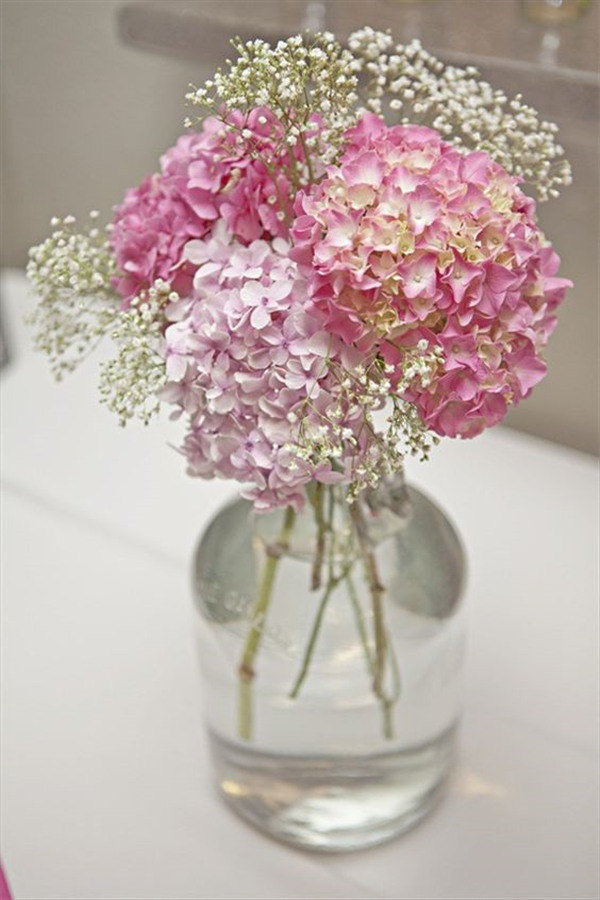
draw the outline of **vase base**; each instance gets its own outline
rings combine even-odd
[[[288,844],[317,851],[340,852],[364,849],[386,842],[410,829],[434,808],[441,796],[443,787],[453,761],[456,729],[452,728],[433,742],[409,750],[365,756],[305,756],[273,755],[228,742],[211,733],[210,737],[219,789],[226,802],[239,815],[264,832]]]

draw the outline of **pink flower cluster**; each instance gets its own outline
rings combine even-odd
[[[483,152],[463,153],[443,141],[437,132],[421,126],[387,126],[382,118],[367,113],[348,135],[348,143],[339,166],[330,166],[323,181],[298,195],[295,208],[297,216],[291,231],[294,246],[292,254],[307,282],[312,303],[324,314],[327,329],[366,352],[375,348],[394,369],[393,383],[402,377],[403,348],[425,341],[428,347],[442,348],[441,360],[433,377],[426,386],[417,382],[405,395],[417,408],[426,426],[441,435],[471,437],[501,420],[510,405],[527,396],[546,371],[539,354],[556,324],[555,312],[570,282],[556,276],[559,260],[539,230],[534,217],[535,203],[520,190],[517,182]]]
[[[184,294],[191,288],[192,276],[188,266],[181,264],[183,248],[190,239],[204,235],[208,227],[206,222],[191,214],[189,208],[181,198],[166,190],[164,179],[158,174],[145,179],[139,187],[127,191],[123,203],[116,208],[111,235],[111,242],[119,271],[114,280],[114,286],[123,299],[123,307],[127,307],[134,296],[147,289],[159,278],[170,283],[173,289]]]
[[[324,329],[322,314],[306,298],[306,286],[282,239],[255,241],[246,246],[232,240],[220,226],[210,240],[189,242],[185,250],[185,259],[197,267],[192,297],[175,303],[167,313],[173,323],[166,330],[164,351],[169,382],[162,396],[188,414],[190,426],[183,445],[191,475],[230,478],[245,484],[244,496],[253,499],[257,510],[290,504],[299,507],[304,501],[302,486],[312,479],[330,483],[343,479],[343,458],[334,472],[331,462],[300,460],[287,444],[297,442],[300,429],[317,436],[336,400],[337,383],[327,362],[349,352]],[[352,427],[352,420],[337,422],[338,429]]]
[[[192,284],[193,269],[183,259],[183,247],[188,240],[205,236],[217,220],[224,220],[230,232],[244,242],[287,235],[286,212],[291,212],[290,185],[285,172],[287,153],[281,150],[283,130],[268,108],[257,108],[246,117],[236,111],[230,114],[227,121],[234,129],[226,130],[217,118],[206,118],[201,132],[184,135],[161,159],[161,172],[148,178],[138,187],[128,191],[122,204],[116,208],[111,236],[111,242],[120,274],[115,281],[115,287],[127,306],[131,298],[160,278],[169,283],[180,294],[188,294]],[[264,161],[265,153],[273,158],[271,173]]]
[[[116,286],[124,305],[160,278],[182,298],[167,306],[163,348],[168,383],[161,396],[190,418],[183,448],[192,475],[236,479],[258,509],[303,504],[305,484],[312,479],[371,485],[399,459],[390,441],[402,434],[397,394],[413,405],[419,418],[409,416],[413,451],[421,447],[426,430],[453,437],[471,437],[503,419],[509,406],[527,396],[546,371],[540,352],[555,326],[555,312],[570,282],[556,276],[559,260],[535,223],[535,206],[511,176],[483,152],[459,152],[432,130],[421,126],[387,126],[380,117],[368,113],[347,133],[342,158],[292,198],[291,169],[296,179],[307,174],[298,145],[288,148],[284,126],[263,106],[246,115],[229,113],[227,129],[216,117],[205,120],[201,133],[184,136],[161,158],[161,171],[130,192],[116,211],[111,239],[119,271]],[[389,391],[396,393],[393,424],[386,436],[375,432],[370,413],[382,406]]]

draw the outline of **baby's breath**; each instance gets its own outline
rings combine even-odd
[[[154,393],[166,382],[164,358],[159,354],[164,319],[163,308],[167,301],[178,298],[166,283],[158,280],[148,292],[133,299],[129,309],[124,310],[111,282],[116,270],[115,260],[107,238],[107,232],[93,225],[80,232],[74,230],[75,218],[67,215],[64,219],[54,218],[50,223],[55,229],[48,239],[30,251],[27,275],[38,297],[37,307],[27,320],[34,329],[34,346],[48,355],[52,372],[58,380],[71,371],[93,350],[106,334],[117,343],[118,351],[114,359],[101,365],[100,388],[101,402],[118,415],[120,424],[135,416],[147,423],[159,406]],[[90,215],[93,224],[99,215],[95,210]]]
[[[365,105],[371,111],[381,115],[387,106],[396,113],[402,123],[423,124],[435,129],[450,143],[467,149],[484,151],[511,174],[521,177],[537,191],[540,200],[558,196],[558,187],[571,183],[571,169],[563,150],[556,140],[557,125],[540,119],[536,110],[525,104],[520,94],[512,99],[482,80],[474,67],[460,68],[446,65],[423,49],[419,41],[415,40],[406,45],[394,45],[391,35],[365,27],[349,37],[349,46],[354,58],[354,72],[366,78]]]
[[[248,112],[257,107],[268,107],[284,127],[284,135],[280,143],[291,148],[301,143],[307,165],[306,180],[311,180],[315,169],[336,159],[342,142],[342,134],[356,122],[357,79],[353,72],[353,55],[328,33],[296,36],[280,41],[274,47],[262,40],[243,42],[237,39],[231,43],[239,55],[235,62],[228,61],[226,71],[220,70],[201,88],[192,87],[186,98],[192,105],[222,117],[226,128],[233,130],[237,127],[227,120],[227,112],[234,110]],[[314,125],[315,115],[321,123],[317,135]],[[278,153],[282,145],[275,147]]]
[[[440,440],[428,431],[413,404],[401,396],[418,382],[422,388],[429,384],[441,359],[441,348],[429,348],[424,340],[413,347],[403,349],[402,378],[392,386],[388,377],[395,368],[387,366],[379,356],[349,371],[330,359],[327,364],[337,379],[338,387],[333,405],[322,413],[308,398],[304,416],[288,418],[291,424],[299,420],[296,441],[285,446],[295,457],[298,465],[307,464],[314,467],[344,459],[349,470],[345,473],[349,482],[348,499],[351,503],[365,488],[376,488],[382,479],[401,470],[406,454],[417,455],[423,460],[427,459],[432,446]],[[375,414],[387,408],[388,412],[382,428],[376,421]]]
[[[105,231],[93,226],[80,233],[74,232],[75,217],[68,216],[63,219],[53,218],[51,224],[55,229],[48,239],[31,249],[27,272],[29,280],[39,299],[36,308],[26,321],[34,328],[34,346],[49,357],[51,370],[59,381],[66,372],[72,371],[108,330],[118,315],[118,299],[111,286],[111,281],[116,269]],[[93,220],[97,218],[95,211],[90,215]]]
[[[161,404],[156,395],[166,382],[165,360],[160,351],[164,324],[164,306],[179,299],[166,282],[158,280],[148,291],[133,299],[129,308],[120,314],[111,335],[118,348],[115,358],[101,365],[100,384],[100,400],[117,415],[121,426],[136,416],[146,425],[157,412]]]

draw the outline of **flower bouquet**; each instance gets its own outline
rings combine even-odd
[[[559,258],[536,224],[534,190],[543,202],[571,179],[553,124],[540,120],[535,110],[480,81],[476,69],[445,66],[415,42],[397,46],[390,35],[364,27],[343,46],[330,34],[304,34],[276,44],[232,41],[238,56],[201,88],[189,88],[189,132],[161,157],[160,171],[127,193],[108,226],[74,230],[74,218],[55,219],[53,235],[31,252],[28,274],[40,300],[32,319],[37,347],[48,354],[57,378],[73,368],[104,335],[116,342],[116,356],[101,366],[100,397],[122,424],[137,416],[146,424],[163,404],[186,423],[180,449],[191,476],[237,480],[243,500],[226,509],[208,530],[197,557],[198,587],[206,625],[203,654],[210,676],[223,688],[209,712],[222,791],[243,814],[288,840],[331,848],[365,846],[403,830],[427,810],[449,766],[448,737],[456,719],[455,660],[431,693],[430,659],[457,642],[452,630],[461,581],[460,548],[447,521],[424,496],[405,487],[401,475],[407,454],[425,458],[441,437],[471,438],[499,422],[546,374],[542,354],[569,282],[557,276]],[[354,811],[354,823],[325,801],[341,794]],[[394,802],[384,809],[364,785],[383,785]],[[415,644],[425,656],[413,660]]]

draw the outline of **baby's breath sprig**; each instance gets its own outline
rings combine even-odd
[[[96,228],[97,211],[89,213],[93,223],[82,232],[74,231],[75,220],[73,216],[52,219],[51,224],[56,230],[41,244],[30,249],[27,276],[38,297],[38,302],[34,311],[26,320],[34,329],[34,347],[49,357],[51,370],[58,381],[77,366],[110,328],[118,314],[119,301],[110,281],[115,273],[115,261],[108,242],[106,229]]]
[[[385,439],[389,448],[401,446],[403,456],[407,454],[418,456],[421,461],[427,461],[432,448],[440,442],[439,437],[428,429],[422,420],[415,406],[403,398],[404,394],[417,384],[422,388],[426,388],[431,384],[438,366],[443,360],[443,351],[438,345],[428,346],[427,340],[421,340],[413,347],[404,349],[401,379],[396,383],[390,399],[392,408],[387,420]]]
[[[419,41],[395,45],[391,35],[366,27],[350,35],[349,46],[354,56],[354,72],[366,78],[365,105],[370,111],[380,114],[387,108],[397,112],[402,123],[423,124],[436,129],[450,143],[467,149],[484,151],[511,174],[521,177],[535,189],[540,200],[558,196],[558,188],[571,183],[571,168],[564,156],[564,149],[556,142],[557,125],[540,119],[536,110],[524,103],[520,94],[511,100],[502,92],[481,79],[475,67],[462,69],[446,65],[423,49]]]
[[[327,364],[338,384],[333,405],[323,412],[307,398],[305,416],[294,415],[291,424],[299,420],[296,440],[285,446],[298,459],[296,465],[309,464],[312,468],[327,463],[338,465],[343,458],[350,461],[348,501],[352,503],[363,490],[376,487],[382,479],[401,470],[406,454],[417,455],[423,460],[427,459],[433,445],[439,443],[439,438],[428,431],[413,404],[402,398],[402,394],[417,382],[424,388],[429,384],[440,361],[442,349],[428,346],[426,341],[420,341],[413,347],[403,349],[402,378],[393,386],[389,379],[394,369],[377,356],[349,371],[330,359]],[[382,428],[376,421],[374,415],[386,407],[389,411]],[[347,420],[359,411],[362,422],[361,426],[348,427]]]
[[[147,425],[152,417],[158,412],[160,405],[157,394],[167,381],[164,356],[161,352],[165,319],[163,310],[167,304],[176,302],[179,298],[166,282],[158,279],[148,291],[133,299],[129,308],[121,313],[115,322],[111,337],[118,346],[118,352],[114,359],[101,364],[100,385],[100,400],[117,416],[122,427],[134,416]]]
[[[234,131],[237,127],[227,120],[227,114],[235,109],[245,113],[256,107],[269,107],[283,127],[283,136],[273,135],[281,141],[276,147],[276,151],[301,145],[307,169],[302,175],[304,182],[312,180],[312,175],[317,168],[335,161],[340,149],[343,133],[356,122],[357,79],[353,72],[353,56],[328,32],[293,36],[273,47],[263,40],[243,42],[238,39],[231,41],[239,56],[235,62],[227,61],[227,71],[220,70],[201,88],[192,87],[186,98],[191,105],[222,118],[226,128]],[[311,117],[319,116],[320,126],[317,132]],[[193,126],[194,120],[188,119],[185,124]]]

